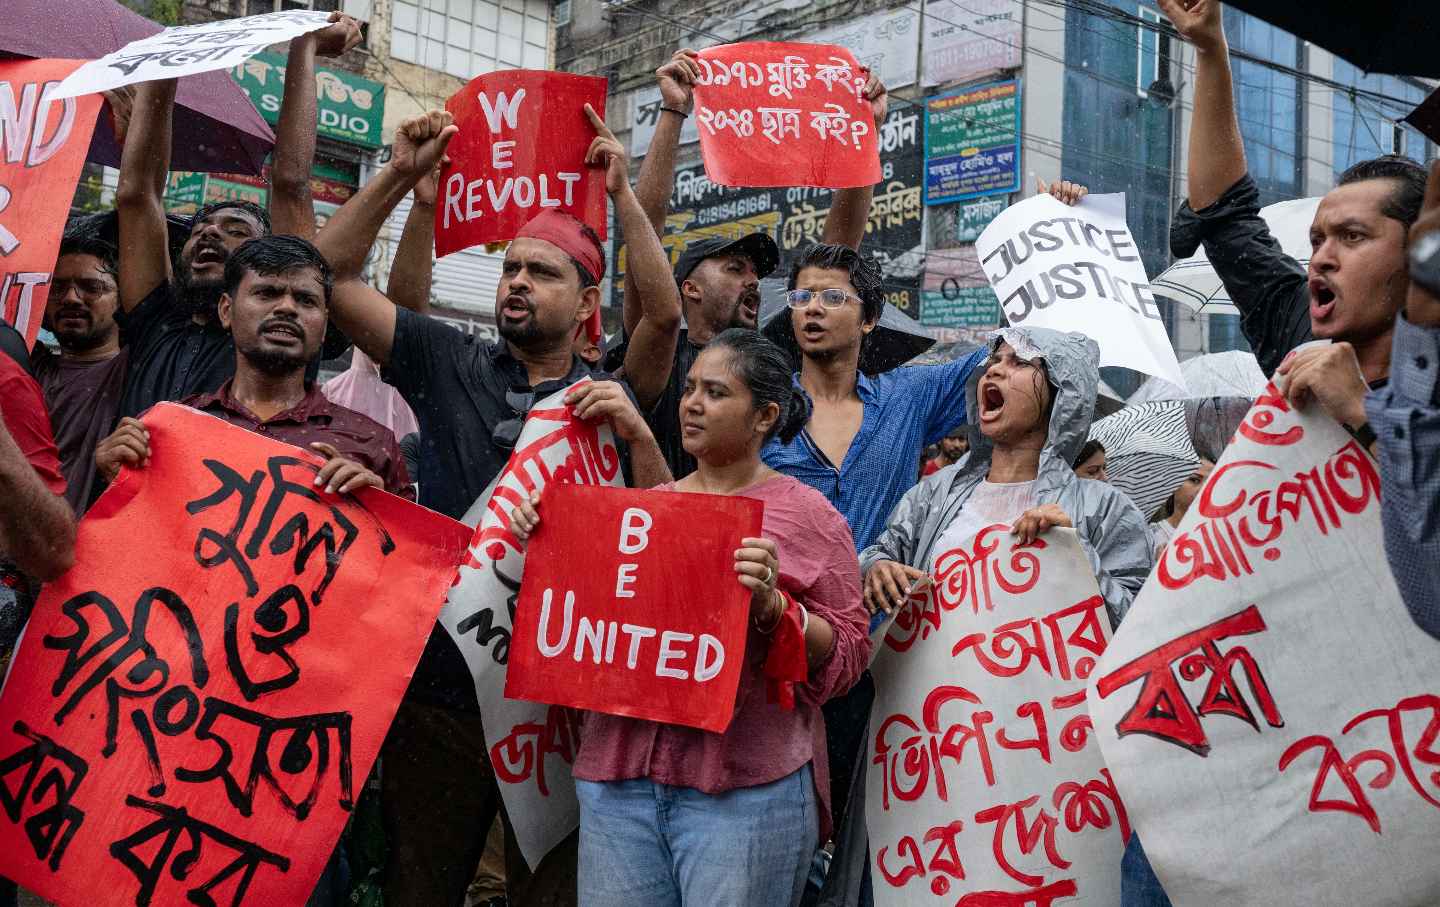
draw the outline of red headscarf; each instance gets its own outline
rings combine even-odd
[[[595,233],[580,220],[555,208],[547,208],[527,223],[519,232],[516,238],[534,238],[553,244],[581,264],[598,282],[605,274],[604,254]],[[600,311],[598,304],[585,326],[592,341],[598,343],[602,336]]]

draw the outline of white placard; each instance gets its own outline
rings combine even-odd
[[[1107,612],[1085,554],[1073,530],[1055,529],[1028,546],[1016,546],[1007,525],[994,525],[935,559],[934,582],[927,597],[912,599],[897,618],[872,669],[877,690],[869,727],[866,801],[875,903],[884,907],[951,907],[956,904],[1058,904],[1109,907],[1119,903],[1120,863],[1128,821],[1092,735],[1083,686],[1109,639]]]
[[[992,221],[975,243],[980,260],[1012,326],[1028,325],[1083,333],[1096,340],[1101,350],[1100,365],[1125,367],[1160,377],[1183,388],[1184,381],[1135,242],[1125,221],[1125,194],[1091,195],[1071,207],[1044,193],[1010,206]]]
[[[655,87],[634,92],[632,96],[632,127],[630,139],[630,152],[632,157],[642,157],[647,154],[659,119],[663,114],[660,109],[663,102],[660,90]],[[681,146],[699,141],[698,126],[695,117],[689,116],[682,121],[679,142]]]
[[[1271,386],[1254,406],[1171,540],[1089,683],[1088,696],[1096,733],[1150,861],[1176,907],[1221,905],[1435,905],[1440,888],[1440,864],[1434,853],[1440,834],[1440,643],[1415,626],[1398,595],[1382,547],[1378,468],[1355,439],[1319,412],[1297,416]]]
[[[462,568],[439,619],[456,643],[473,675],[489,754],[519,847],[531,868],[578,826],[579,814],[571,768],[578,745],[578,727],[569,709],[505,698],[504,691],[513,610],[523,570],[526,551],[510,530],[510,511],[532,493],[555,481],[582,484],[624,485],[618,453],[609,425],[591,426],[574,419],[561,401],[570,387],[534,404],[506,467],[465,516],[464,522],[475,527],[470,563]]]
[[[1022,5],[1013,0],[930,0],[926,6],[923,76],[924,85],[971,81],[981,76],[1021,66],[1023,41]]]
[[[328,26],[329,12],[294,10],[171,28],[131,43],[101,58],[87,62],[62,81],[52,96],[56,98],[72,97],[148,81],[167,79],[234,67],[270,46]]]

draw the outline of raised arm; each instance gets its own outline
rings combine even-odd
[[[389,164],[338,210],[316,237],[316,245],[335,271],[335,285],[329,315],[339,328],[372,359],[382,365],[388,363],[394,337],[395,307],[386,297],[358,279],[366,255],[392,210],[423,174],[431,171],[442,158],[446,147],[456,131],[451,114],[441,109],[407,119],[396,130]]]
[[[289,234],[313,240],[316,230],[310,178],[316,147],[316,127],[318,115],[315,63],[316,56],[338,57],[360,42],[360,29],[357,20],[337,11],[330,15],[331,25],[317,32],[311,32],[292,39],[290,45],[270,176],[270,211],[274,234]]]
[[[0,418],[0,552],[26,574],[42,581],[53,579],[70,567],[74,559],[75,523],[74,515],[64,498],[50,491],[30,463],[4,421]],[[39,394],[36,388],[34,404],[39,405]],[[42,431],[50,432],[47,423]]]
[[[838,190],[833,193],[831,207],[826,218],[822,239],[824,243],[842,244],[858,250],[865,234],[873,196],[873,185]],[[888,110],[888,97],[886,88],[873,72],[868,78],[864,91],[865,97],[871,102],[877,139]]]
[[[1228,47],[1223,25],[1223,9],[1218,0],[1159,0],[1161,11],[1196,49],[1194,100],[1189,147],[1187,191],[1190,206],[1198,211],[1211,205],[1247,173],[1247,163],[1236,112]]]
[[[156,288],[171,281],[172,273],[163,197],[169,167],[172,137],[172,120],[176,81],[172,79],[142,83],[136,88],[130,121],[124,137],[116,198],[118,222],[119,258],[118,290],[122,310],[129,313]]]
[[[642,315],[629,335],[625,363],[626,378],[642,409],[649,411],[663,393],[673,364],[681,312],[679,294],[670,269],[668,258],[629,183],[627,158],[621,145],[595,111],[587,105],[585,110],[597,134],[586,154],[587,165],[605,167],[607,191],[614,202],[617,216],[627,241],[627,284],[632,286]]]
[[[416,313],[425,314],[429,312],[434,262],[434,234],[435,208],[438,185],[438,166],[417,182],[413,192],[413,199],[391,267],[386,293],[393,303]]]

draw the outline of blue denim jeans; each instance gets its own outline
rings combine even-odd
[[[1137,834],[1132,833],[1122,858],[1121,895],[1121,907],[1171,907],[1171,903],[1144,852]]]
[[[580,907],[679,907],[683,904],[710,907],[789,907],[798,902],[818,840],[818,816],[812,770],[808,765],[772,783],[711,795],[689,788],[668,786],[645,779],[614,782],[575,782],[581,812],[578,869],[578,890]]]

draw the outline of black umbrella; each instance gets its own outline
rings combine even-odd
[[[1440,90],[1435,90],[1426,99],[1406,116],[1402,121],[1410,124],[1431,140],[1440,143]]]
[[[1368,72],[1440,78],[1440,55],[1436,51],[1436,0],[1392,0],[1388,3],[1367,4],[1341,0],[1226,0],[1233,6],[1330,51]]]
[[[866,338],[862,346],[859,367],[866,375],[874,376],[908,363],[935,344],[935,339],[926,334],[920,323],[891,306],[886,306],[876,327]],[[785,299],[783,281],[762,280],[762,299],[760,315],[763,333],[788,353],[796,371],[800,368],[800,353],[791,328],[790,311]]]

